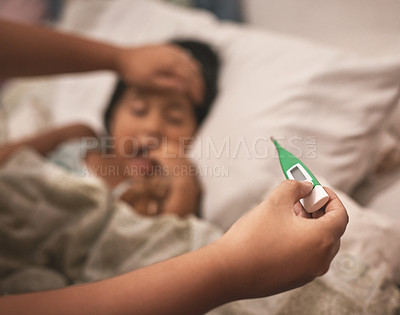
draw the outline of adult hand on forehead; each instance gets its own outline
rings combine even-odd
[[[184,93],[195,103],[199,104],[203,101],[204,85],[202,74],[201,65],[183,49],[171,44],[160,44],[158,45],[151,45],[134,48],[121,48],[118,54],[117,61],[118,71],[122,78],[127,84],[136,86],[147,89],[169,90]]]
[[[189,55],[184,49],[172,44],[160,44],[132,48],[122,47],[44,28],[6,21],[0,19],[0,78],[4,79],[23,76],[31,76],[104,70],[116,71],[127,84],[134,85],[144,88],[174,90],[187,94],[194,103],[201,103],[204,91],[201,68],[198,62]]]

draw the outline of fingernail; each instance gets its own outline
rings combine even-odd
[[[307,180],[308,181],[303,181],[305,184],[311,187],[313,186],[313,183]]]

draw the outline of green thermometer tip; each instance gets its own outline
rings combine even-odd
[[[288,151],[281,147],[275,138],[271,137],[271,139],[275,145],[278,152],[279,157],[281,166],[286,178],[289,179],[294,179],[300,181],[311,181],[313,184],[313,188],[311,192],[306,196],[299,201],[308,213],[312,213],[318,210],[326,204],[329,200],[329,196],[322,186],[308,168],[294,155]]]
[[[286,178],[286,179],[290,179],[288,175],[288,172],[291,167],[299,163],[307,172],[310,176],[312,180],[313,186],[320,185],[319,181],[316,178],[306,166],[294,155],[290,152],[283,148],[274,137],[271,137],[271,140],[274,144],[278,152],[281,167]]]

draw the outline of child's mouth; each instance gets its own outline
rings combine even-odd
[[[135,157],[131,158],[129,161],[129,165],[132,169],[133,172],[137,172],[139,176],[151,176],[155,175],[157,168],[161,166],[160,165],[157,161],[148,157],[148,153],[146,149],[144,148],[139,148],[137,153]]]

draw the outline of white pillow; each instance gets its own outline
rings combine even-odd
[[[362,180],[375,158],[375,142],[381,134],[382,127],[398,98],[400,60],[379,59],[368,60],[300,40],[232,24],[220,24],[209,14],[147,0],[115,0],[86,33],[99,38],[123,44],[139,44],[165,40],[175,37],[191,37],[205,40],[213,44],[221,55],[223,64],[220,82],[220,93],[210,116],[201,129],[193,153],[205,175],[201,178],[205,189],[203,204],[203,214],[206,218],[226,228],[279,182],[284,179],[270,136],[275,136],[283,145],[301,158],[317,176],[322,175],[334,186],[348,193]],[[59,123],[81,118],[85,106],[97,120],[107,102],[106,97],[110,93],[113,80],[109,78],[98,78],[91,75],[67,84],[60,82],[55,116]],[[78,93],[83,81],[85,88],[84,93]],[[231,147],[223,149],[228,139]],[[210,142],[216,147],[217,153],[213,152]]]
[[[52,101],[54,82],[50,79],[30,79],[20,79],[11,81],[7,81],[0,93],[0,143],[3,143],[18,139],[22,137],[27,137],[47,129],[51,126],[52,116],[51,118],[52,108]]]

